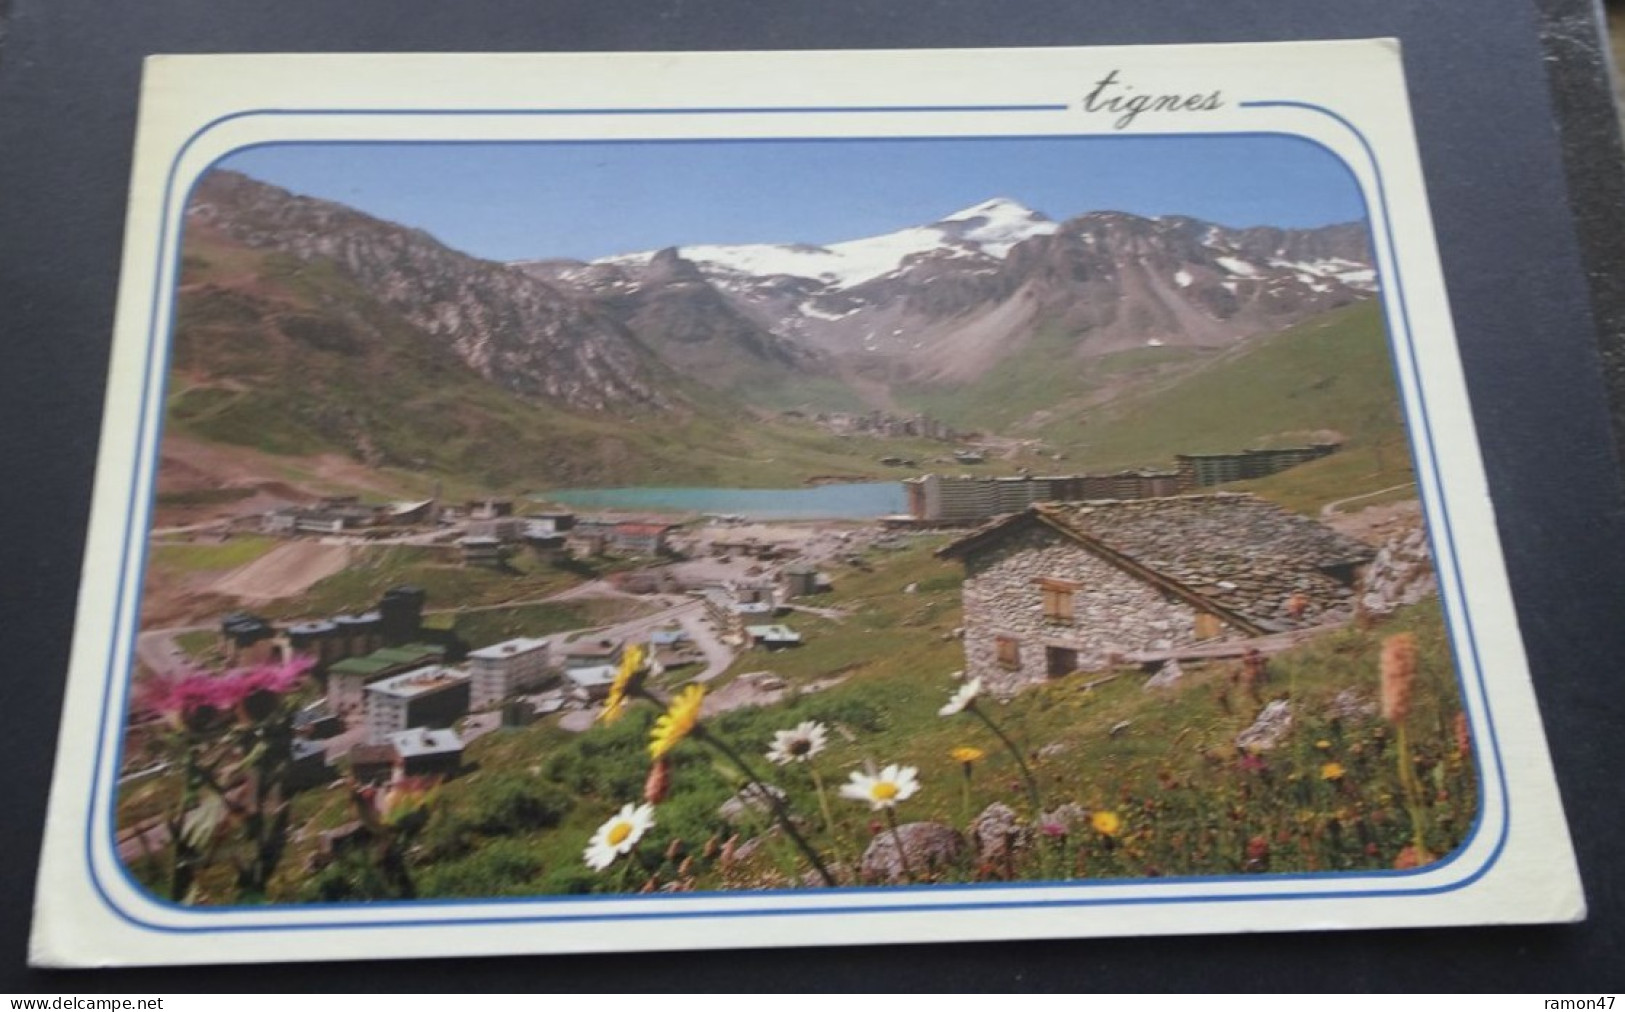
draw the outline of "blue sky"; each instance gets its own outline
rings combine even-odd
[[[1365,207],[1349,172],[1329,152],[1292,137],[1134,137],[722,142],[716,141],[475,144],[283,144],[249,149],[229,156],[219,164],[302,194],[336,200],[378,217],[423,230],[469,254],[496,260],[560,257],[585,259],[676,245],[767,242],[829,243],[925,224],[997,195],[1014,199],[1059,220],[1097,209],[1149,215],[1183,214],[1231,226],[1307,227],[1362,218]]]

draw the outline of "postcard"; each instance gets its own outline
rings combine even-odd
[[[37,902],[32,959],[51,966],[330,959],[1541,922],[1579,919],[1584,904],[1518,633],[1429,215],[1397,43],[1372,41],[1141,48],[666,54],[153,57],[146,69],[100,461]]]

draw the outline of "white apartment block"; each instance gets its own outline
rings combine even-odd
[[[378,681],[366,687],[366,742],[375,745],[388,743],[391,735],[414,727],[447,728],[469,711],[471,677],[466,671],[438,665],[431,665]]]
[[[473,651],[468,655],[467,664],[472,676],[471,709],[482,709],[518,693],[545,685],[552,677],[550,643],[547,638],[515,638]]]

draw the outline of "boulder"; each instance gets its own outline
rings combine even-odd
[[[1024,849],[1030,842],[1030,830],[1020,824],[1013,809],[1002,802],[996,802],[990,805],[971,821],[970,828],[971,840],[978,858],[983,861],[993,861]]]
[[[876,834],[862,857],[861,871],[865,880],[885,882],[907,882],[909,873],[918,881],[930,875],[933,871],[954,863],[964,851],[964,841],[961,835],[948,826],[939,823],[919,822],[899,826],[895,835],[889,827]],[[902,840],[902,857],[906,859],[908,874],[904,870],[904,861],[899,858],[898,837]]]
[[[1360,596],[1360,605],[1368,613],[1381,616],[1389,614],[1400,607],[1416,603],[1438,592],[1438,582],[1425,529],[1419,525],[1390,537],[1382,546],[1368,567]]]
[[[1089,825],[1090,811],[1082,806],[1069,801],[1052,811],[1042,813],[1038,821],[1041,831],[1071,836]]]
[[[1272,750],[1279,745],[1291,728],[1293,720],[1290,705],[1286,700],[1274,700],[1265,706],[1253,723],[1236,737],[1236,745],[1239,749],[1256,752]]]
[[[1326,705],[1325,714],[1327,718],[1349,722],[1372,718],[1377,714],[1379,707],[1375,701],[1366,698],[1354,689],[1343,689]]]

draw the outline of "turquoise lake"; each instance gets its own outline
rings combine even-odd
[[[664,512],[738,514],[755,519],[800,520],[827,519],[867,519],[905,512],[907,500],[900,482],[883,482],[836,484],[788,489],[762,489],[643,487],[550,490],[534,497],[584,509],[607,508]]]

